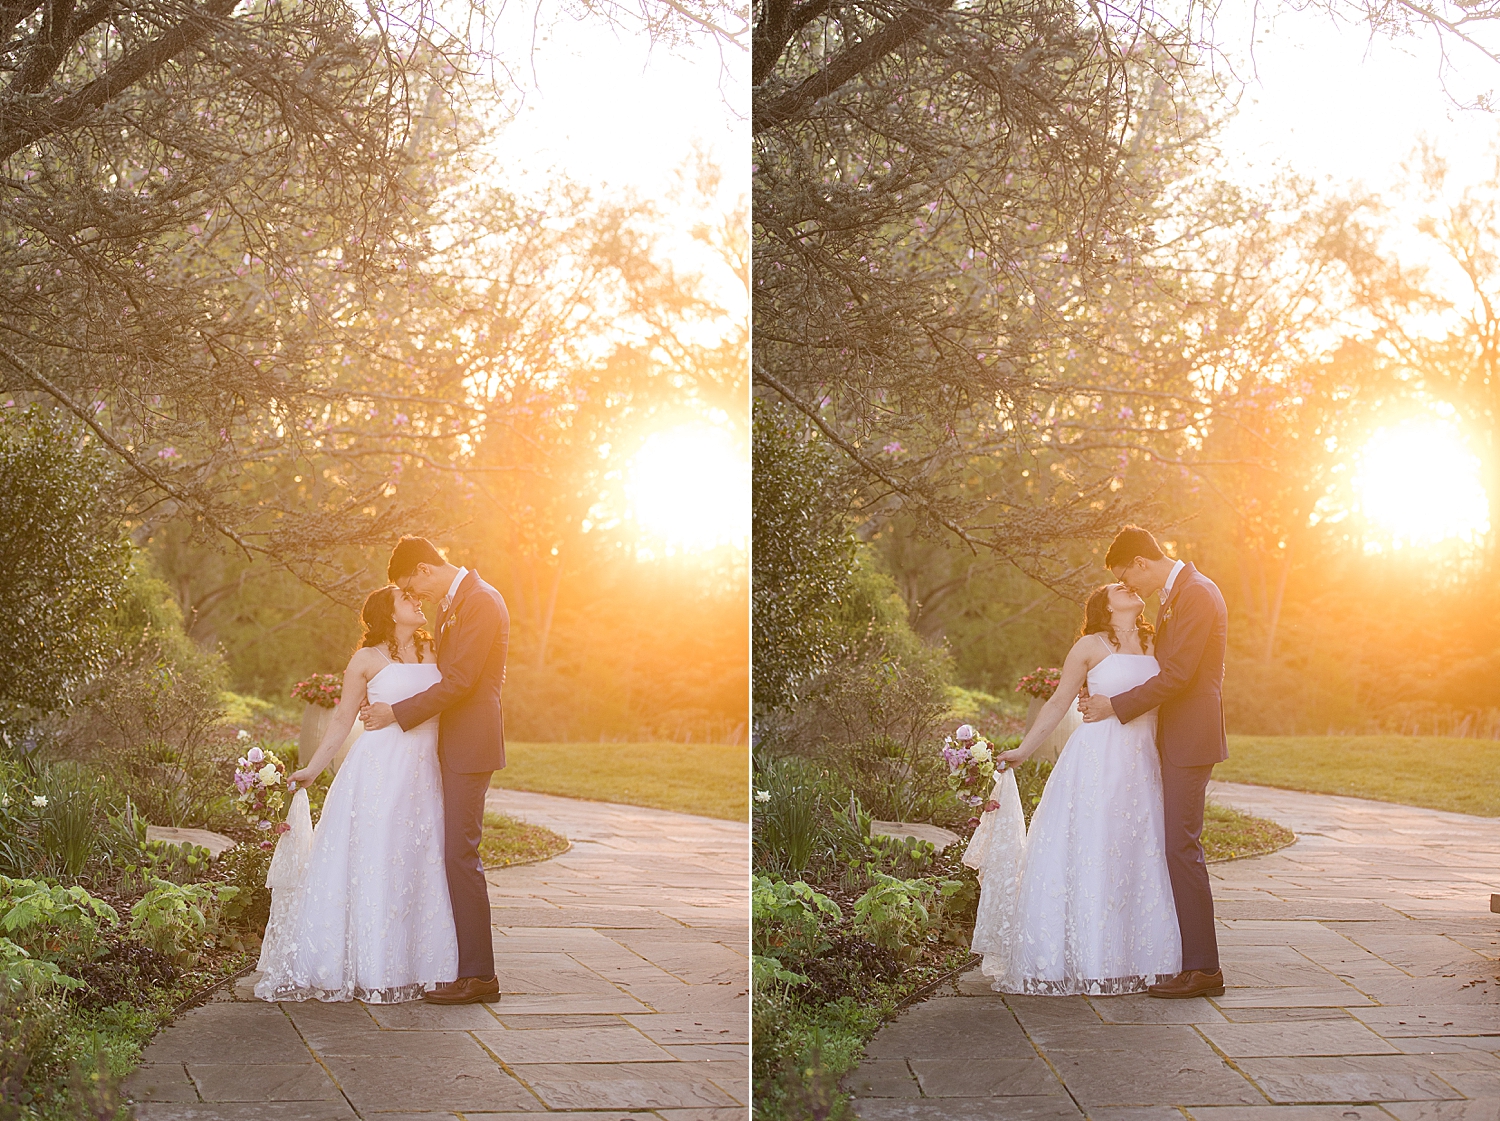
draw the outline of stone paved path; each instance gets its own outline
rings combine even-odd
[[[157,1036],[127,1086],[142,1121],[399,1121],[546,1116],[574,1121],[645,1117],[676,1121],[744,1121],[748,1099],[748,825],[680,814],[498,790],[490,794],[490,807],[557,830],[574,841],[572,850],[547,862],[489,873],[502,1002],[446,1009],[423,1005],[268,1004],[252,999],[253,976],[219,1000],[191,1010]]]
[[[1275,820],[1297,831],[1299,841],[1276,854],[1212,866],[1226,995],[1216,1000],[1160,1001],[1141,996],[1102,998],[1001,997],[976,970],[936,997],[909,1009],[871,1041],[862,1065],[845,1080],[863,1121],[980,1121],[1089,1118],[1099,1121],[1372,1121],[1498,1121],[1500,1105],[1500,916],[1488,913],[1490,891],[1500,889],[1500,820],[1241,785],[1215,784],[1212,794],[1222,802]]]

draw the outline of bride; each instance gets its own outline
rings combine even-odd
[[[996,801],[989,803],[964,860],[980,870],[981,895],[972,944],[996,990],[1009,993],[1109,995],[1139,991],[1180,971],[1181,943],[1166,861],[1162,788],[1153,710],[1124,726],[1115,718],[1080,725],[1063,748],[1027,831],[1023,823],[1013,774],[999,773],[1031,757],[1061,721],[1086,680],[1091,693],[1114,695],[1144,682],[1159,671],[1151,650],[1152,629],[1142,621],[1143,601],[1121,583],[1096,589],[1087,602],[1082,633],[1066,657],[1058,687],[1017,749],[997,754]]]
[[[396,725],[364,733],[354,744],[328,792],[317,828],[312,830],[304,787],[320,775],[352,728],[356,715],[364,701],[394,703],[427,689],[441,680],[419,605],[391,584],[369,594],[361,610],[364,638],[345,670],[342,694],[325,736],[306,766],[287,778],[298,786],[288,818],[293,829],[280,840],[267,881],[273,885],[272,909],[260,958],[256,996],[272,1001],[307,999],[391,1003],[419,999],[427,989],[457,977],[457,945],[444,862],[443,810],[435,718],[406,732]]]

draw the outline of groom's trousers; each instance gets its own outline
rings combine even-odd
[[[458,977],[488,978],[495,975],[489,896],[479,851],[482,835],[484,807],[492,772],[470,773],[453,772],[444,767],[441,772],[445,815],[445,863],[458,947]]]
[[[1211,776],[1213,765],[1183,767],[1174,765],[1164,758],[1161,762],[1165,816],[1166,854],[1181,936],[1183,970],[1215,971],[1220,969],[1210,882],[1201,842],[1207,784]]]

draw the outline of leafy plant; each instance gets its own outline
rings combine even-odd
[[[33,800],[35,795],[29,783],[23,779],[20,765],[0,758],[0,875],[23,876],[39,869],[45,857],[41,846],[39,822]]]
[[[98,939],[100,925],[116,926],[119,916],[112,907],[77,886],[67,887],[42,881],[0,877],[0,933],[22,946],[32,955],[44,961],[71,961],[91,956]]]
[[[820,844],[828,840],[818,780],[811,767],[802,762],[789,760],[767,760],[755,775],[756,793],[755,840],[766,863],[789,874],[799,874],[808,866]]]
[[[130,928],[145,944],[181,964],[193,964],[217,929],[222,905],[238,896],[240,889],[231,885],[205,883],[178,885],[162,879],[154,879],[150,890],[132,906]]]
[[[223,852],[217,860],[219,870],[229,885],[238,889],[237,894],[222,900],[221,917],[224,922],[259,935],[263,933],[269,917],[271,893],[265,882],[273,854],[254,844],[241,843]]]
[[[958,880],[911,879],[905,880],[877,872],[873,876],[875,883],[854,903],[854,928],[882,947],[910,961],[931,929],[940,924],[942,901],[960,892],[964,885]]]
[[[87,787],[62,788],[56,783],[48,783],[47,805],[40,819],[40,844],[50,866],[56,873],[76,880],[96,850],[98,804],[93,790]]]
[[[804,975],[786,968],[777,957],[766,955],[752,955],[752,986],[759,991],[771,985],[806,985],[809,979]]]
[[[817,953],[824,945],[822,934],[825,919],[836,923],[842,921],[842,912],[836,903],[804,882],[777,880],[753,874],[751,897],[751,923],[756,948],[765,954],[781,949],[807,954]]]
[[[35,959],[23,946],[0,936],[0,1000],[18,1000],[24,1002],[55,989],[72,990],[84,988],[85,982],[69,976],[54,962]]]
[[[8,610],[0,614],[0,648],[6,651],[5,673],[0,681],[0,728],[24,736],[41,715],[59,710],[77,696],[80,686],[103,670],[114,652],[108,611],[120,596],[128,573],[130,551],[113,516],[108,493],[112,471],[107,450],[85,436],[82,424],[60,419],[60,415],[36,405],[0,412],[0,503],[6,514],[0,521],[0,562],[7,573]]]

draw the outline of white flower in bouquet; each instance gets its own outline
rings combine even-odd
[[[991,762],[993,758],[989,744],[982,740],[972,745],[969,749],[972,757],[975,761],[982,763]]]
[[[247,759],[250,763],[257,764],[261,763],[265,757],[263,750],[257,746],[250,749],[247,754]]]
[[[251,734],[246,730],[242,729],[237,732],[237,740],[240,742],[249,742],[252,738]]]
[[[274,764],[268,763],[258,771],[258,775],[261,785],[268,787],[274,785],[280,781],[280,773]]]

